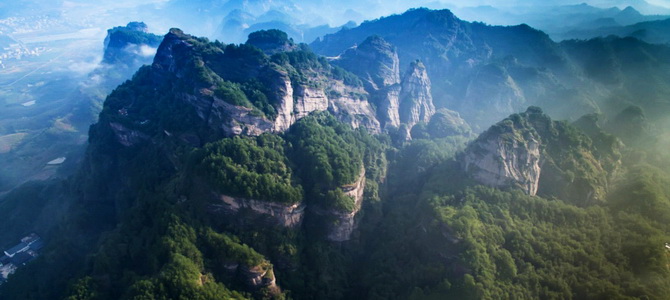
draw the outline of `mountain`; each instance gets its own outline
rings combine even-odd
[[[651,11],[647,9],[646,3],[632,3],[619,5],[615,3],[602,3],[598,4],[591,2],[591,5],[585,3],[577,4],[555,4],[526,6],[500,7],[482,6],[457,8],[453,11],[465,20],[478,21],[498,25],[511,25],[523,23],[546,32],[555,42],[576,37],[575,32],[597,32],[604,27],[616,27],[627,26],[637,23],[667,19],[669,12],[659,7]],[[640,7],[644,9],[645,13],[639,12]],[[600,36],[594,34],[588,38]]]
[[[0,286],[1,299],[286,299],[524,299],[569,298],[589,299],[664,298],[670,291],[666,241],[670,238],[670,181],[664,147],[667,94],[668,48],[629,38],[606,38],[555,43],[545,34],[526,25],[505,27],[463,22],[448,11],[418,9],[344,29],[312,44],[324,57],[278,30],[253,31],[244,44],[225,44],[172,29],[164,36],[151,65],[144,66],[107,96],[97,122],[90,127],[86,153],[69,178],[22,186],[1,199],[0,238],[14,239],[22,231],[33,230],[45,237],[46,247],[36,260],[20,268]],[[571,117],[570,121],[556,121],[551,114]]]
[[[246,41],[248,34],[262,30],[278,29],[284,31],[297,42],[310,42],[322,35],[334,32],[345,27],[353,27],[355,23],[340,6],[325,11],[323,7],[330,4],[319,1],[303,2],[299,3],[289,0],[275,1],[261,0],[245,1],[169,1],[161,11],[161,14],[170,15],[175,25],[197,34],[219,40],[228,43],[242,43]],[[362,18],[356,18],[357,22]]]
[[[398,55],[394,47],[378,36],[371,36],[358,46],[349,49],[332,62],[352,72],[363,79],[363,86],[370,93],[372,101],[378,109],[377,116],[385,129],[402,126],[406,140],[411,138],[410,132],[413,126],[420,122],[428,123],[435,112],[431,91],[431,83],[424,65],[419,61],[412,62],[409,68],[401,78]]]
[[[108,30],[104,43],[104,48],[103,63],[109,64],[124,63],[130,66],[134,66],[138,64],[137,57],[144,59],[154,56],[156,47],[160,44],[162,37],[148,33],[148,26],[142,22],[132,22],[124,27],[115,27]]]
[[[266,13],[259,16],[255,16],[239,9],[235,9],[228,14],[221,22],[214,36],[223,41],[236,43],[240,42],[244,42],[249,34],[258,31],[275,29],[280,30],[288,34],[288,36],[297,42],[311,42],[323,35],[336,32],[344,28],[351,28],[356,26],[356,22],[350,21],[341,26],[332,27],[326,24],[320,25],[313,25],[296,23],[293,19],[284,13],[275,10],[271,10]]]
[[[531,107],[524,113],[513,115],[492,127],[480,135],[464,152],[462,162],[465,172],[482,184],[498,187],[516,186],[531,196],[538,194],[546,198],[554,197],[577,200],[578,205],[594,201],[601,201],[605,198],[610,175],[615,173],[620,164],[622,143],[612,136],[603,139],[598,145],[594,145],[590,139],[564,122],[553,121],[537,107]],[[580,170],[568,175],[565,170]],[[568,144],[575,147],[564,147]],[[592,134],[600,134],[601,130]]]
[[[599,28],[591,29],[576,29],[566,33],[564,37],[575,39],[586,39],[614,35],[622,37],[633,37],[652,44],[670,44],[670,38],[667,33],[670,26],[670,18],[667,19],[654,21],[641,22],[626,26],[611,25],[609,26],[600,26]]]
[[[599,1],[595,2],[596,5],[603,5],[601,4],[610,5],[615,5],[621,7],[626,7],[631,6],[636,8],[643,13],[648,15],[661,14],[670,14],[670,9],[662,6],[652,4],[644,0],[618,0],[616,1],[602,1],[600,4]]]
[[[6,171],[0,174],[0,191],[8,191],[22,183],[29,180],[43,180],[56,176],[68,174],[72,169],[61,174],[63,170],[75,165],[82,154],[88,128],[97,118],[106,95],[118,85],[132,76],[141,65],[152,62],[155,48],[162,38],[147,32],[146,24],[139,22],[132,22],[127,26],[110,29],[104,43],[103,61],[89,73],[82,75],[73,74],[68,71],[60,71],[52,77],[47,74],[36,84],[31,84],[19,90],[25,99],[13,105],[7,102],[3,117],[0,121],[0,160],[5,166]],[[63,169],[61,165],[46,165],[51,161],[61,157],[66,158]]]
[[[559,118],[569,118],[581,113],[607,111],[615,95],[630,95],[618,99],[635,103],[654,99],[663,102],[659,94],[664,94],[665,84],[658,82],[658,78],[667,76],[665,68],[655,68],[642,72],[628,68],[626,63],[614,63],[628,61],[633,56],[639,57],[641,66],[648,66],[658,61],[666,63],[666,47],[650,45],[633,39],[602,39],[587,41],[570,41],[555,43],[545,34],[525,25],[506,27],[464,22],[447,10],[414,9],[402,14],[367,22],[357,27],[326,36],[310,45],[316,52],[328,56],[337,56],[365,40],[369,36],[376,35],[396,47],[401,67],[405,68],[411,61],[419,59],[426,65],[427,73],[433,83],[432,96],[436,107],[458,111],[475,130],[480,131],[507,115],[520,110],[529,105],[541,106],[549,115]],[[619,86],[613,81],[603,81],[599,76],[611,76],[605,74],[621,74],[632,75],[650,82],[658,83],[643,89],[630,85]],[[604,64],[595,61],[605,56],[587,56],[577,51],[579,46],[590,49],[601,47],[609,49],[611,62]],[[603,67],[608,65],[615,69],[613,73],[593,72],[592,67]],[[481,110],[483,103],[495,109]],[[642,99],[632,96],[640,93],[646,94]],[[620,46],[610,48],[610,43]]]

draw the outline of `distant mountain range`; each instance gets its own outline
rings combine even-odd
[[[622,37],[633,37],[649,43],[660,44],[670,44],[670,16],[666,19],[662,20],[642,22],[626,26],[608,25],[603,24],[601,27],[590,29],[576,29],[569,31],[564,34],[564,38],[583,39],[589,39],[602,36],[615,35]]]
[[[495,26],[461,20],[452,11],[418,8],[344,28],[306,44],[277,29],[253,31],[242,45],[215,41],[172,28],[161,38],[148,33],[142,22],[108,30],[103,65],[88,78],[124,79],[113,74],[124,74],[151,57],[142,47],[152,48],[160,41],[150,65],[144,65],[107,95],[96,123],[89,127],[88,144],[67,177],[26,184],[0,198],[0,242],[34,231],[44,238],[45,248],[36,260],[9,277],[0,287],[1,299],[502,299],[664,299],[670,292],[667,224],[670,220],[670,157],[661,141],[667,137],[667,117],[670,112],[670,46],[647,43],[636,38],[611,36],[585,40],[553,41],[547,33],[527,25]],[[209,14],[208,9],[227,13],[236,32],[244,32],[247,22],[301,23],[263,5],[285,5],[288,10],[299,8],[288,1],[238,0],[226,2],[208,1],[190,14],[193,21]],[[267,9],[267,16],[248,16],[244,8]],[[62,120],[56,120],[62,131],[73,130]],[[70,118],[85,116],[75,110]],[[632,10],[618,12],[636,17]],[[180,0],[183,9],[192,3]]]
[[[545,31],[556,41],[574,38],[589,38],[614,34],[621,34],[617,27],[625,27],[638,23],[663,20],[670,18],[670,11],[659,8],[655,9],[650,13],[643,14],[638,9],[646,6],[639,4],[635,6],[627,6],[622,9],[617,7],[601,8],[583,3],[578,5],[537,6],[525,8],[515,7],[511,8],[486,6],[461,8],[454,11],[461,17],[471,21],[482,21],[489,24],[510,25],[525,23],[535,28]],[[649,42],[654,42],[657,40],[645,40]]]
[[[668,103],[663,97],[668,86],[663,79],[670,75],[666,67],[670,53],[667,47],[651,45],[632,38],[626,39],[613,38],[555,43],[544,33],[526,25],[512,26],[488,26],[481,23],[471,23],[460,20],[448,10],[435,11],[426,9],[415,9],[403,14],[363,23],[358,27],[326,36],[310,45],[316,52],[326,56],[335,57],[364,40],[367,36],[378,35],[397,48],[401,68],[418,59],[425,63],[433,85],[433,98],[437,107],[445,107],[459,112],[476,129],[483,129],[499,119],[528,105],[542,106],[552,117],[565,118],[588,112],[617,112],[632,103],[643,106],[650,112],[655,110],[654,103]],[[636,64],[625,63],[636,56]],[[482,110],[483,106],[494,108],[490,110]],[[651,82],[643,86],[634,83]]]

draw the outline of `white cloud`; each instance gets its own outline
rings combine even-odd
[[[149,46],[145,44],[140,45],[132,44],[131,44],[126,46],[123,50],[134,55],[146,58],[147,57],[152,57],[156,54],[157,48],[154,48]]]
[[[144,57],[151,57],[155,56],[156,52],[157,52],[157,48],[151,47],[147,45],[143,44],[140,47],[140,55]]]
[[[99,66],[99,62],[87,61],[72,61],[68,67],[68,71],[69,70],[80,75],[88,74],[94,70]]]

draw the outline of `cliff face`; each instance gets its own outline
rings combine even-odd
[[[266,268],[261,267],[263,266],[256,266],[251,268],[244,266],[240,266],[239,271],[245,280],[247,285],[253,289],[268,288],[272,294],[280,294],[280,288],[276,283],[276,279],[272,267]]]
[[[601,55],[616,47],[608,46],[596,49],[603,53],[582,52],[583,44],[595,44],[600,42],[573,42],[555,43],[545,34],[526,25],[510,26],[491,26],[480,23],[472,23],[461,20],[448,10],[413,9],[401,14],[387,17],[364,23],[357,27],[327,35],[311,44],[315,52],[328,56],[339,55],[371,35],[379,36],[396,47],[402,69],[417,59],[426,62],[428,75],[435,84],[431,89],[434,100],[439,107],[457,110],[478,133],[499,120],[530,105],[540,106],[561,118],[597,111],[597,101],[609,101],[607,95],[589,94],[598,83],[591,81],[590,74],[605,74],[608,78],[626,74],[640,74],[636,71],[620,72],[621,64],[614,58],[618,55]],[[601,72],[609,63],[613,66],[612,72]],[[586,61],[576,66],[575,61]],[[506,61],[516,61],[513,66]],[[634,53],[645,46],[637,47]]]
[[[479,140],[468,149],[464,158],[464,165],[466,172],[470,173],[474,179],[483,184],[496,187],[516,186],[522,189],[526,193],[530,195],[536,195],[538,188],[541,168],[540,163],[541,158],[538,138],[531,135],[526,136],[522,140],[512,139],[502,135],[494,135],[485,140]],[[505,132],[508,134],[516,134],[513,132]]]
[[[401,86],[398,84],[391,86],[389,86],[381,90],[377,94],[377,100],[379,111],[380,120],[384,123],[384,128],[393,127],[400,127],[400,98]]]
[[[399,115],[400,71],[398,55],[394,46],[390,44],[380,37],[376,36],[371,36],[356,47],[352,47],[340,55],[339,59],[332,62],[357,75],[363,82],[364,87],[377,107],[376,115],[382,128],[393,127],[398,127],[400,123]]]
[[[280,225],[284,227],[294,228],[299,226],[303,220],[305,209],[305,205],[301,203],[291,205],[287,205],[279,203],[234,197],[223,195],[214,195],[219,199],[221,204],[212,205],[212,209],[216,211],[220,210],[224,212],[237,213],[241,209],[249,209],[258,214],[270,216]]]
[[[335,220],[329,231],[327,238],[332,241],[341,242],[349,240],[356,225],[355,220],[356,215],[360,211],[364,194],[366,177],[365,179],[365,169],[362,167],[360,178],[353,184],[348,186],[342,187],[343,192],[348,196],[354,198],[355,208],[352,212],[337,212],[331,211],[330,213],[334,218]]]
[[[152,66],[154,82],[159,82],[172,78],[176,85],[187,87],[173,92],[179,100],[193,107],[197,115],[212,129],[224,136],[245,135],[257,136],[265,132],[283,132],[298,120],[313,112],[328,110],[342,121],[350,124],[355,128],[363,125],[372,132],[380,132],[380,126],[372,106],[365,100],[367,93],[363,88],[350,85],[333,77],[328,67],[314,57],[314,62],[295,62],[293,66],[287,61],[276,62],[264,54],[257,53],[251,45],[243,45],[238,48],[231,47],[221,48],[215,44],[208,44],[177,29],[171,29],[159,48]],[[285,44],[274,41],[267,42],[265,37],[256,36],[253,41],[267,51],[274,53],[285,54],[284,50],[289,51],[303,51],[308,58],[311,54],[292,46],[286,49]],[[226,81],[233,83],[233,89],[239,89],[238,94],[218,93],[221,84]],[[255,85],[256,91],[244,90],[251,84]],[[266,102],[259,104],[255,97],[260,97]],[[230,97],[243,98],[230,100]],[[273,43],[280,46],[271,47]]]
[[[248,209],[258,215],[268,216],[281,226],[291,228],[295,228],[301,225],[305,215],[307,206],[303,203],[299,203],[290,205],[274,202],[256,200],[237,197],[233,197],[221,194],[213,194],[220,204],[212,204],[209,206],[211,211],[215,213],[236,214],[243,209]],[[365,169],[361,167],[361,172],[357,181],[347,186],[340,187],[345,195],[354,199],[354,210],[349,212],[318,209],[312,210],[319,215],[328,216],[332,221],[328,228],[327,239],[336,242],[341,242],[349,240],[356,226],[355,218],[361,208],[364,194],[366,177],[365,176]]]
[[[580,204],[602,200],[606,193],[609,178],[616,170],[616,166],[620,165],[620,154],[621,142],[617,139],[602,133],[586,135],[573,126],[563,122],[553,121],[538,108],[532,106],[525,113],[515,114],[493,126],[482,134],[467,147],[462,157],[462,165],[468,175],[473,179],[483,184],[496,187],[518,187],[528,194],[562,198]]]
[[[398,127],[402,124],[406,124],[407,131],[406,136],[410,137],[410,130],[417,122],[428,122],[435,111],[431,91],[431,83],[424,65],[419,62],[412,62],[401,81],[400,72],[400,61],[395,47],[378,36],[370,36],[359,45],[346,50],[333,63],[359,76],[363,82],[363,85],[378,109],[376,114],[382,128]]]
[[[409,129],[419,122],[429,122],[431,117],[435,113],[435,109],[431,92],[431,83],[424,65],[421,62],[417,61],[411,64],[409,69],[405,75],[401,84],[400,103],[400,121],[408,125]]]
[[[397,53],[394,46],[387,42],[379,36],[370,36],[358,46],[348,49],[340,55],[340,59],[335,61],[336,64],[350,71],[358,76],[363,80],[364,86],[368,91],[377,91],[389,86],[400,83],[400,65]]]

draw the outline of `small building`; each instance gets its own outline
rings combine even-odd
[[[9,258],[13,258],[16,254],[23,252],[29,249],[29,244],[24,242],[22,242],[9,249],[4,251],[5,255],[9,257]]]
[[[31,250],[36,252],[40,250],[44,247],[44,243],[41,239],[37,238],[39,239],[33,241],[29,246],[30,250]]]
[[[15,246],[9,249],[4,251],[4,253],[7,257],[11,259],[16,255],[27,251],[30,249],[36,251],[43,247],[43,243],[40,237],[34,233],[21,239],[21,242]]]
[[[8,256],[4,255],[1,257],[0,258],[0,267],[2,266],[10,263],[10,258]]]
[[[24,265],[29,262],[36,258],[35,257],[26,252],[20,252],[13,256],[11,261],[15,266],[19,266]]]

